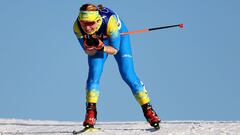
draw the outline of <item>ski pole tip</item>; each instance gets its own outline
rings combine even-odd
[[[182,23],[183,24],[179,24],[180,29],[181,28],[184,28],[184,24]]]

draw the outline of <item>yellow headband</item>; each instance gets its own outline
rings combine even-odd
[[[99,18],[99,12],[97,11],[80,11],[78,18],[80,21],[97,21]]]

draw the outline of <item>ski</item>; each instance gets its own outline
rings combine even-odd
[[[89,127],[85,127],[85,128],[79,131],[74,131],[73,132],[72,131],[73,135],[78,135],[86,133],[91,132],[99,131],[101,129],[99,128]]]

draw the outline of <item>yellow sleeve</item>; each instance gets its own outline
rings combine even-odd
[[[110,38],[114,38],[118,36],[119,36],[118,25],[116,18],[112,15],[109,19],[107,26],[107,34]]]
[[[78,38],[82,38],[82,34],[78,26],[77,21],[75,21],[73,28],[73,30],[75,34],[77,37]]]

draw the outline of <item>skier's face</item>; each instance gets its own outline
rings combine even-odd
[[[84,31],[88,34],[92,34],[96,31],[98,27],[98,23],[95,21],[80,21],[81,26]]]

